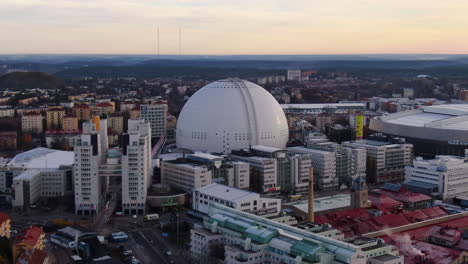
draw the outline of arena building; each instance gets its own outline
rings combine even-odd
[[[288,140],[288,125],[284,112],[276,100],[268,91],[253,83],[238,79],[226,79],[211,83],[198,90],[185,104],[180,114],[176,131],[176,143],[178,148],[182,148],[199,151],[222,153],[229,153],[233,150],[238,150],[258,145],[280,148],[285,148]]]
[[[465,151],[468,147],[468,104],[446,104],[448,105],[426,106],[418,109],[396,113],[372,119],[369,128],[374,131],[383,133],[387,135],[405,138],[407,143],[413,144],[414,150],[416,156],[430,157],[432,158],[436,155],[446,155],[465,156]]]

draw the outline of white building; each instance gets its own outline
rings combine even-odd
[[[308,140],[307,144],[307,148],[323,150],[333,152],[336,157],[336,174],[339,179],[341,185],[350,185],[355,178],[361,177],[366,178],[367,160],[367,153],[366,149],[354,148],[348,146],[344,146],[327,140]]]
[[[287,80],[290,81],[299,81],[299,83],[302,79],[302,75],[301,70],[288,70],[287,73]]]
[[[413,165],[406,167],[405,183],[415,186],[422,186],[426,187],[432,185],[442,197],[444,199],[454,198],[458,195],[468,192],[468,161],[465,157],[447,156],[436,156],[436,159],[424,160],[419,157],[414,160]]]
[[[150,124],[142,120],[128,120],[128,132],[123,134],[122,165],[122,208],[125,213],[130,214],[144,214],[146,205],[146,201],[147,191],[151,183],[152,178],[151,161],[151,131]]]
[[[365,140],[360,140],[347,142],[343,142],[342,145],[346,147],[366,149],[368,159],[370,162],[367,168],[367,180],[374,183],[381,183],[391,181],[404,180],[404,174],[405,166],[411,164],[413,157],[413,144],[395,143],[385,141]]]
[[[80,137],[76,142],[74,150],[75,162],[74,166],[75,196],[75,214],[91,215],[97,213],[101,210],[103,199],[103,191],[105,187],[104,177],[99,177],[99,165],[104,161],[107,150],[107,120],[96,120],[93,122],[87,122],[83,123],[83,132]]]
[[[250,183],[250,167],[248,163],[237,161],[228,161],[222,164],[222,171],[226,174],[227,184],[229,186],[241,189],[249,189]]]
[[[12,188],[14,191],[14,195],[12,201],[12,206],[17,208],[20,207],[29,206],[35,204],[38,200],[40,196],[41,187],[40,170],[36,169],[29,169],[17,176],[13,180]]]
[[[208,215],[209,209],[211,204],[219,204],[233,208],[241,211],[250,213],[265,217],[277,216],[281,209],[281,199],[263,198],[257,193],[234,188],[224,185],[214,183],[194,190],[193,192],[192,209]]]
[[[24,171],[13,179],[11,188],[14,190],[14,194],[12,202],[13,207],[27,207],[36,203],[40,197],[63,197],[67,192],[72,191],[71,186],[72,177],[71,176],[71,167],[66,166],[59,169],[58,168],[40,169],[29,169]]]
[[[309,180],[309,170],[312,166],[312,161],[311,156],[293,153],[288,155],[290,162],[290,171],[291,183],[293,190],[294,194],[304,193],[308,192]]]
[[[168,106],[166,101],[156,101],[149,104],[144,104],[140,106],[140,117],[147,121],[151,124],[151,132],[153,138],[165,137],[167,133],[167,116]]]
[[[312,168],[314,168],[314,179],[319,189],[324,190],[338,188],[339,186],[339,180],[336,174],[336,158],[335,153],[328,151],[319,150],[315,149],[311,149],[303,147],[292,147],[287,150],[295,154],[296,153],[305,154],[310,156],[312,163]]]
[[[213,174],[206,165],[202,165],[193,163],[188,163],[184,161],[176,160],[170,160],[166,161],[161,161],[161,181],[163,184],[167,184],[174,188],[175,188],[189,192],[193,190],[207,185],[212,183]]]
[[[250,176],[251,180],[250,189],[254,190],[260,193],[278,192],[280,189],[278,185],[277,168],[277,160],[274,158],[270,158],[255,156],[249,156],[231,155],[232,159],[244,162],[249,164],[250,170]]]
[[[37,133],[42,133],[43,131],[43,117],[41,114],[37,113],[28,113],[30,114],[26,114],[22,115],[21,120],[22,131],[24,132]]]

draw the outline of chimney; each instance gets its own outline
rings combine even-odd
[[[309,168],[309,190],[308,209],[308,221],[310,222],[314,222],[314,177],[313,172],[314,174],[314,170],[311,166],[311,168]]]

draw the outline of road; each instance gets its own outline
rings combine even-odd
[[[170,257],[165,255],[166,249],[165,251],[166,246],[162,246],[155,240],[151,240],[146,236],[152,231],[134,231],[130,233],[134,241],[132,249],[136,258],[144,264],[150,264],[157,263],[170,264]]]

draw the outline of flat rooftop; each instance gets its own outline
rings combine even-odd
[[[314,198],[314,211],[316,212],[332,210],[341,208],[350,207],[351,201],[350,194],[340,194],[336,195],[318,198]],[[295,202],[286,204],[297,208],[303,212],[308,213],[308,199],[303,201]]]
[[[236,202],[237,201],[242,201],[248,199],[253,199],[261,197],[256,193],[243,190],[216,183],[213,183],[197,189],[201,193],[210,196],[225,200]]]

